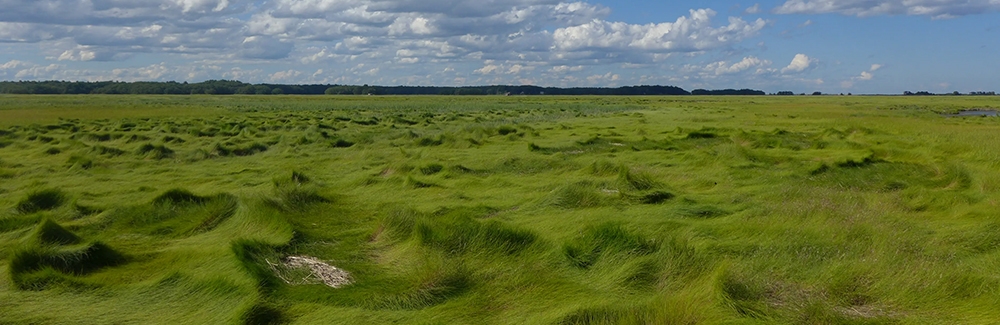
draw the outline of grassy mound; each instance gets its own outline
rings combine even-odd
[[[596,263],[603,256],[638,256],[652,254],[658,250],[659,246],[656,242],[631,232],[619,224],[611,223],[606,223],[596,226],[588,227],[581,236],[567,243],[563,247],[564,255],[572,265],[581,268],[588,268]]]
[[[583,181],[563,186],[550,193],[549,202],[554,206],[567,209],[588,208],[597,207],[609,204],[612,200],[614,192],[603,192],[592,182]]]
[[[118,208],[110,210],[101,216],[104,223],[114,229],[124,230],[125,229],[154,236],[187,236],[210,231],[234,215],[239,202],[233,195],[223,194],[211,196],[199,196],[182,189],[171,189],[156,197],[148,203]]]
[[[45,189],[30,193],[16,205],[16,210],[21,213],[26,214],[55,209],[65,204],[68,200],[68,196],[60,190],[56,189]]]
[[[148,143],[142,145],[136,150],[136,154],[143,157],[147,159],[152,159],[157,160],[170,158],[174,156],[174,151],[164,145],[156,145]]]
[[[31,236],[35,242],[41,245],[67,245],[78,244],[82,240],[77,235],[69,231],[50,219],[46,218],[40,222]]]
[[[11,280],[22,290],[39,290],[44,289],[53,284],[53,279],[63,278],[51,273],[55,271],[67,275],[84,275],[108,267],[119,265],[126,261],[125,257],[105,244],[98,242],[93,242],[89,244],[65,247],[39,246],[19,249],[12,254],[10,265]]]

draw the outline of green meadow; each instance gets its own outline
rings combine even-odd
[[[0,96],[0,324],[910,324],[992,324],[1000,317],[1000,117],[945,117],[960,110],[1000,108],[998,97],[860,97],[856,96],[668,97],[95,96]],[[337,289],[326,284],[314,268],[291,265],[289,257],[310,257],[351,275]]]

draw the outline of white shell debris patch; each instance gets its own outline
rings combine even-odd
[[[289,284],[296,285],[317,284],[322,283],[332,288],[340,288],[354,282],[351,276],[347,271],[331,265],[317,258],[308,256],[287,256],[279,264],[267,262],[278,277]]]

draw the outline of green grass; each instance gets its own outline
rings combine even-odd
[[[70,323],[435,324],[988,324],[1000,319],[1000,216],[1000,119],[992,117],[945,117],[940,114],[964,109],[1000,107],[993,97],[514,97],[0,96],[0,323],[66,324]],[[354,283],[342,288],[287,284],[272,265],[293,254],[313,256],[351,273]]]

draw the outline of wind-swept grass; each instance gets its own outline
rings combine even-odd
[[[97,97],[1,96],[0,101],[0,323],[295,324],[990,324],[999,319],[1000,220],[994,213],[1000,191],[1000,119],[941,117],[940,112],[999,105],[989,97],[567,97],[253,97]],[[349,273],[352,282],[335,289],[311,278],[311,269],[288,270],[283,261],[290,256],[307,256]]]

